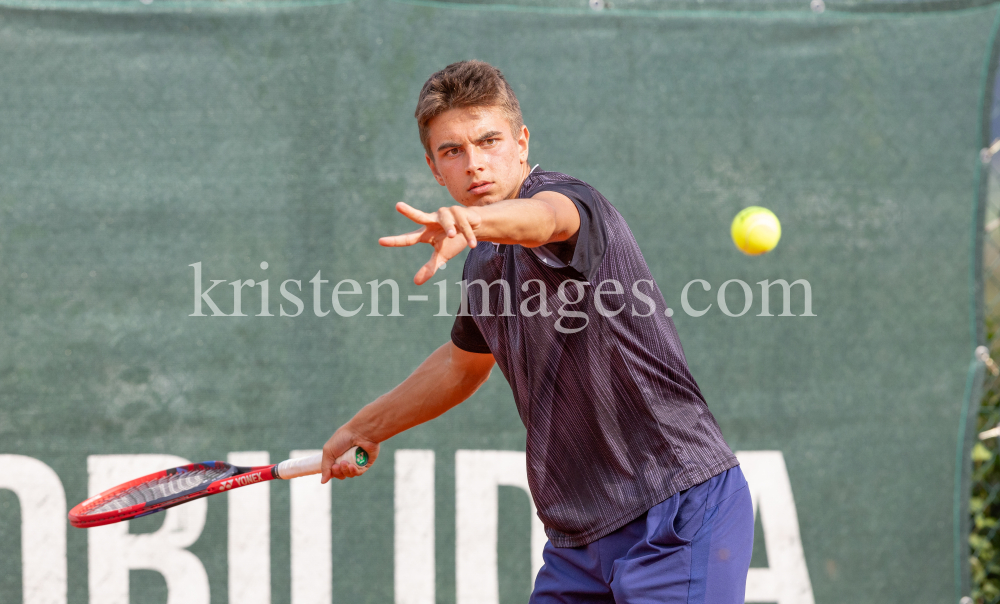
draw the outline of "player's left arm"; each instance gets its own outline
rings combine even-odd
[[[537,247],[550,243],[566,241],[576,236],[580,227],[580,216],[576,205],[565,195],[552,191],[542,191],[529,198],[504,200],[482,207],[449,206],[432,213],[422,212],[402,202],[397,203],[397,210],[421,226],[418,230],[406,234],[379,238],[380,245],[391,247],[408,246],[423,242],[435,247],[431,258],[418,272],[415,278],[417,284],[425,283],[446,262],[458,254],[466,247],[475,247],[479,241]]]

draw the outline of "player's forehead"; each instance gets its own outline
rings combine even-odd
[[[467,107],[450,109],[434,117],[428,124],[428,128],[430,148],[434,151],[440,144],[455,143],[462,144],[475,141],[490,133],[510,133],[510,126],[504,113],[500,108],[489,106]]]

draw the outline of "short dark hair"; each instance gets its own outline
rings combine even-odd
[[[503,112],[511,127],[512,134],[517,137],[523,125],[523,119],[517,98],[513,90],[504,77],[500,70],[485,62],[476,60],[469,60],[452,64],[433,74],[425,83],[420,93],[415,113],[418,124],[420,139],[427,153],[431,155],[429,136],[429,123],[433,118],[450,109],[472,107],[497,107]]]

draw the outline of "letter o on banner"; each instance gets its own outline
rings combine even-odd
[[[717,298],[717,303],[724,314],[731,317],[739,317],[747,313],[751,307],[753,302],[753,295],[752,290],[748,284],[738,279],[731,279],[724,282],[719,288]],[[745,302],[744,309],[738,314],[731,313],[726,303],[725,296],[726,288],[731,283],[739,283],[744,292]]]

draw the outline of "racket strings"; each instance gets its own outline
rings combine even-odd
[[[98,506],[87,511],[87,514],[95,514],[122,509],[142,503],[147,503],[182,493],[198,486],[210,483],[224,476],[229,470],[228,466],[219,468],[208,468],[178,473],[161,477],[132,487],[103,502]]]

